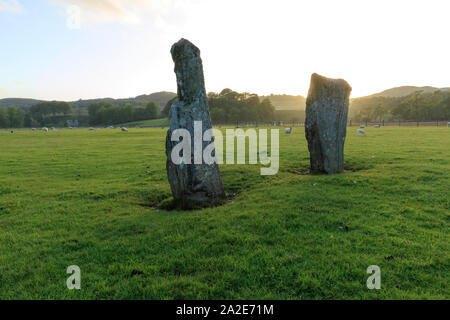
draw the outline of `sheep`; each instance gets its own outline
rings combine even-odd
[[[91,128],[90,126],[89,131],[94,131],[95,130],[92,126]]]
[[[287,134],[291,134],[293,129],[292,127],[288,128],[285,128],[285,133]]]
[[[57,128],[53,127],[52,126],[51,131],[56,131],[56,129]]]
[[[358,136],[363,135],[364,135],[365,137],[366,133],[363,129],[359,129],[357,130]]]
[[[42,131],[47,132],[50,130],[46,127],[44,127],[43,126]]]
[[[365,125],[360,125],[360,128],[363,129],[365,128]]]
[[[36,128],[32,128],[32,131],[36,131]]]
[[[128,129],[124,127],[123,128],[122,126],[121,131],[126,132],[128,132]]]
[[[380,128],[380,125],[378,124],[373,126],[375,127],[373,128]]]
[[[448,127],[450,127],[450,122],[448,122]]]

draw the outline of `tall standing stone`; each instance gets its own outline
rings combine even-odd
[[[167,160],[166,165],[168,178],[174,198],[185,208],[206,203],[214,203],[225,197],[223,185],[219,170],[218,163],[206,164],[202,160],[201,164],[195,164],[194,157],[195,153],[194,132],[194,121],[201,121],[202,127],[202,135],[212,127],[205,88],[202,61],[200,57],[200,50],[188,40],[182,39],[172,46],[171,51],[172,58],[175,64],[175,71],[177,82],[178,101],[172,104],[170,111],[170,127],[167,133],[166,142],[166,150]],[[180,142],[171,141],[172,132],[178,129],[186,129],[191,135],[191,160],[190,164],[183,163],[175,165],[171,158],[172,149]],[[202,151],[212,142],[201,141]]]
[[[345,80],[339,79],[330,79],[314,73],[311,77],[311,82],[306,103],[306,113],[305,130],[308,147],[310,154],[311,173],[324,173],[331,174],[343,172],[344,168],[344,144],[346,136],[346,129],[348,114],[349,102],[349,98],[352,88]]]

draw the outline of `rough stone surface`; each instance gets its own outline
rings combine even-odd
[[[211,128],[211,121],[205,88],[202,62],[199,49],[187,40],[182,39],[172,46],[171,50],[172,58],[175,64],[175,70],[177,81],[178,101],[172,104],[170,111],[170,127],[167,133],[166,142],[166,150],[167,160],[166,165],[168,178],[174,198],[179,201],[185,206],[189,206],[193,204],[206,202],[213,203],[224,198],[225,194],[218,164],[194,164],[194,121],[202,121],[202,133]],[[178,142],[171,142],[171,136],[173,131],[182,128],[188,130],[191,135],[191,164],[174,164],[171,159],[171,151]],[[212,142],[203,142],[203,150]]]
[[[306,104],[306,113],[305,130],[308,147],[310,154],[311,173],[324,173],[331,174],[343,172],[344,168],[344,144],[346,136],[346,129],[348,114],[349,98],[352,88],[345,80],[339,79],[330,79],[314,73],[311,77],[311,82]]]

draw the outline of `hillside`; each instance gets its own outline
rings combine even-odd
[[[417,91],[423,91],[423,93],[432,93],[439,90],[444,91],[450,91],[450,87],[444,88],[439,88],[428,86],[421,87],[411,86],[399,86],[401,87],[396,87],[385,90],[384,91],[367,96],[358,98],[358,99],[372,97],[385,97],[390,98],[403,97],[408,95]]]
[[[450,88],[439,88],[428,86],[423,87],[411,86],[402,86],[389,89],[367,96],[351,98],[350,103],[350,111],[349,116],[351,120],[372,119],[383,119],[388,120],[393,118],[405,120],[417,119],[428,120],[445,120],[449,118],[449,113],[448,109]],[[91,104],[101,102],[109,102],[117,106],[124,105],[129,103],[136,107],[141,106],[150,101],[157,103],[162,111],[170,99],[176,98],[176,94],[171,92],[158,92],[147,95],[142,95],[132,98],[115,99],[109,98],[105,98],[81,100],[70,102],[73,109],[73,113],[78,119],[87,118],[87,107]],[[300,95],[273,94],[268,96],[260,96],[260,101],[266,98],[270,100],[276,109],[275,120],[280,121],[304,121],[305,116],[306,98]],[[9,98],[5,99],[0,99],[0,108],[14,105],[24,110],[41,101],[35,99]],[[422,93],[417,105],[419,112],[415,109],[411,111],[411,103],[407,101],[409,95],[420,90]]]
[[[160,106],[161,110],[169,100],[170,100],[177,95],[171,92],[158,92],[147,95],[141,95],[134,98],[127,98],[119,99],[107,98],[91,99],[74,101],[70,102],[72,106],[75,110],[80,109],[85,109],[89,104],[101,102],[108,102],[112,103],[117,106],[126,104],[130,103],[136,106],[144,104],[151,101],[156,103]],[[6,107],[12,105],[14,105],[22,109],[26,109],[43,100],[19,98],[7,98],[3,99],[0,99],[0,107]]]
[[[115,99],[111,98],[107,98],[91,99],[74,101],[70,102],[74,109],[83,109],[89,105],[89,104],[101,102],[110,102],[116,105],[122,105],[128,103],[135,105],[141,105],[147,102],[152,101],[158,104],[162,110],[168,101],[176,97],[176,93],[168,92],[162,91],[164,92],[158,92],[147,95],[142,95],[132,98]],[[369,98],[376,98],[380,97],[387,98],[394,98],[406,96],[416,91],[422,91],[425,93],[431,93],[438,90],[445,91],[450,91],[450,87],[444,88],[439,88],[428,86],[421,87],[413,86],[401,86],[384,90],[384,91],[367,96],[350,99],[360,101]],[[292,95],[282,94],[278,95],[260,96],[261,100],[267,98],[270,100],[277,110],[305,110],[306,102],[306,97],[299,95],[296,96]],[[7,98],[3,99],[0,99],[0,107],[6,107],[12,105],[14,105],[23,109],[26,109],[42,100],[19,98]]]
[[[160,107],[162,109],[168,101],[175,97],[177,94],[170,92],[158,92],[147,95],[141,95],[134,98],[113,99],[111,98],[95,99],[83,100],[79,100],[71,103],[73,107],[78,108],[82,108],[86,107],[90,104],[94,103],[103,102],[103,101],[112,103],[117,106],[126,104],[130,103],[136,106],[144,104],[148,102],[153,102],[157,103]]]
[[[42,100],[40,100],[23,98],[3,98],[5,99],[0,99],[0,108],[3,107],[7,107],[13,105],[19,107],[23,109],[27,109],[33,105],[36,104]]]
[[[402,86],[388,89],[378,93],[373,94],[368,96],[353,98],[351,100],[351,104],[356,105],[367,99],[367,100],[371,100],[376,97],[378,101],[379,100],[385,98],[397,98],[406,96],[414,92],[419,91],[423,91],[423,93],[432,93],[438,90],[445,91],[450,91],[450,87],[446,88],[439,88],[428,86],[421,87],[413,86]],[[282,94],[284,95],[278,95],[262,96],[261,99],[267,98],[271,100],[272,104],[274,105],[277,110],[305,110],[306,104],[306,98],[300,95],[296,96],[288,95]]]
[[[306,98],[300,95],[296,96],[282,94],[284,95],[277,95],[263,96],[262,95],[261,100],[267,98],[270,100],[277,110],[305,110],[306,104]]]

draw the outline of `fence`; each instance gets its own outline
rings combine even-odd
[[[439,127],[450,126],[450,121],[383,121],[378,122],[368,121],[355,121],[349,120],[347,125],[351,127],[357,127],[364,126],[368,127],[377,125],[384,126],[403,126],[414,127],[412,126],[421,127],[425,126],[429,127],[432,126]],[[239,121],[231,123],[213,123],[213,127],[237,127],[235,128],[243,127],[269,127],[273,126],[284,127],[304,127],[304,122],[277,121],[273,122],[250,122]],[[168,125],[159,126],[140,126],[140,128],[168,128]]]
[[[356,122],[356,121],[349,120],[347,125],[351,127],[354,126],[358,126],[358,127],[363,125],[367,127],[370,126],[380,125],[381,126],[418,126],[437,126],[435,127],[444,126],[450,126],[450,121],[388,121],[390,122],[384,121],[377,122],[365,121],[361,122],[361,121]],[[231,123],[213,124],[214,126],[219,127],[228,127],[232,126],[239,127],[263,127],[272,126],[295,127],[304,127],[304,122],[277,121],[268,123],[266,122],[239,122]]]
[[[367,121],[359,122],[352,122],[352,120],[350,120],[348,124],[350,126],[362,126],[360,125],[369,126],[379,125],[382,126],[409,126],[407,127],[416,126],[416,127],[423,126],[433,126],[437,127],[442,126],[449,126],[450,121],[391,121],[387,122],[383,121],[379,122],[371,122]]]

